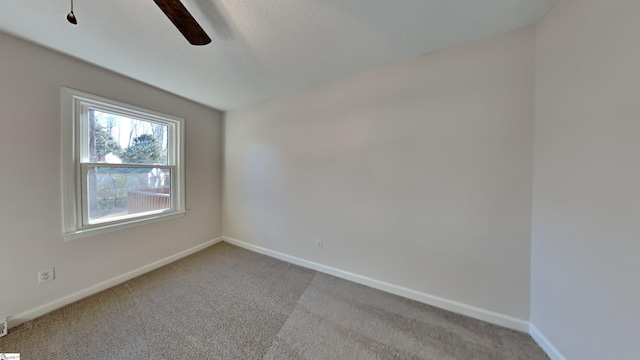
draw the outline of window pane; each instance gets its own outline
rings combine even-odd
[[[154,122],[131,118],[109,113],[94,109],[89,109],[88,113],[89,121],[89,136],[88,140],[89,150],[89,161],[94,163],[129,164],[168,164],[168,126]]]
[[[132,217],[151,211],[171,210],[171,171],[167,168],[138,168],[102,166],[100,167],[88,167],[87,176],[87,194],[89,223],[92,224]]]

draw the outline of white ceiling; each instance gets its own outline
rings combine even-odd
[[[74,11],[78,19],[78,26],[70,25],[65,18],[70,6],[69,0],[1,0],[0,30],[48,47],[221,110],[233,109],[327,82],[388,63],[536,23],[558,0],[182,0],[184,4],[213,40],[211,44],[201,47],[191,46],[183,37],[152,0],[75,0]]]

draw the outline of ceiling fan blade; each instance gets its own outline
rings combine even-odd
[[[212,41],[202,28],[179,0],[153,0],[188,41],[193,45],[206,45]]]

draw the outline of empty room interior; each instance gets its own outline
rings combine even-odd
[[[471,359],[634,360],[640,352],[640,1],[632,0],[240,1],[236,0],[72,1],[3,1],[0,13],[0,156],[0,354],[20,353],[23,359]]]

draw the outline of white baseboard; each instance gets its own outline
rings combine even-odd
[[[28,321],[32,320],[45,314],[86,297],[120,284],[138,276],[156,269],[211,246],[222,241],[224,237],[219,237],[186,250],[149,264],[123,274],[97,284],[64,297],[8,318],[9,329]]]
[[[297,265],[341,278],[440,308],[509,328],[530,333],[534,340],[542,347],[552,360],[567,360],[538,329],[527,321],[455,301],[413,290],[310,261],[306,260],[227,237],[222,236],[126,273],[64,297],[8,318],[9,329],[11,328],[86,297],[107,289],[197,252],[222,241],[259,253]]]
[[[367,277],[292,256],[251,244],[225,236],[221,237],[225,242],[265,255],[287,262],[351,281],[407,298],[450,311],[509,328],[525,332],[529,332],[529,322],[527,321],[455,301],[417,291]]]
[[[529,333],[539,346],[544,350],[551,360],[567,360],[553,344],[541,333],[533,323],[530,323],[529,328]]]

